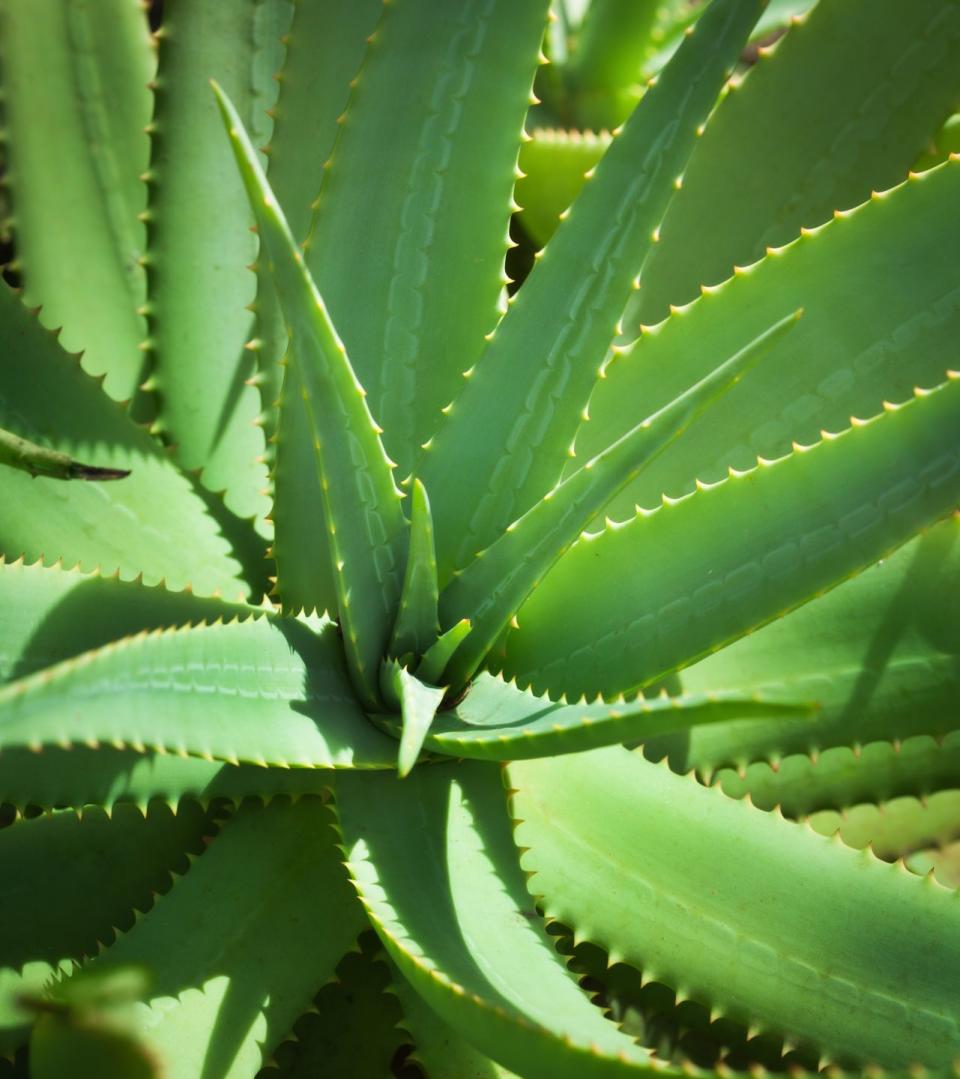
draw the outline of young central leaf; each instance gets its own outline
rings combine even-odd
[[[398,758],[398,771],[400,778],[406,777],[413,768],[445,693],[444,689],[426,684],[394,660],[388,660],[382,665],[380,675],[384,699],[402,714],[402,728]]]
[[[399,608],[390,647],[390,656],[399,657],[411,653],[422,657],[436,641],[439,634],[437,569],[430,506],[426,491],[420,480],[414,480],[411,501],[411,531],[407,564]]]
[[[300,400],[286,401],[287,408],[304,408],[315,451],[316,486],[302,495],[322,498],[329,531],[329,551],[336,588],[339,615],[350,674],[365,708],[380,709],[379,668],[394,621],[401,590],[401,576],[409,529],[392,475],[392,466],[383,450],[378,429],[366,405],[365,396],[284,217],[272,193],[236,111],[218,86],[213,85],[270,263],[290,339],[287,363],[295,368],[300,384]],[[309,545],[310,536],[297,536],[292,541]],[[282,428],[286,418],[282,409],[278,424]]]

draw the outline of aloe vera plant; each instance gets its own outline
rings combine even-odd
[[[718,0],[696,7],[594,0],[578,58],[542,67],[548,0],[168,0],[154,39],[137,0],[4,0],[0,7],[5,179],[21,293],[0,286],[0,467],[0,866],[0,1074],[220,1077],[266,1075],[595,1076],[837,1068],[870,1075],[946,1071],[960,1054],[960,902],[952,889],[960,748],[960,375],[960,159],[908,174],[958,104],[960,3],[820,0],[745,77],[727,81],[762,18],[759,0]],[[534,80],[588,112],[613,108],[618,129],[552,211],[543,255],[507,300],[507,234]]]

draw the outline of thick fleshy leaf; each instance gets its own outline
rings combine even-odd
[[[761,7],[752,0],[716,0],[613,143],[508,311],[417,467],[433,501],[441,585],[556,483],[592,385],[634,281],[653,242],[653,234],[675,189],[674,183],[696,140],[696,128],[705,118]]]
[[[150,584],[163,580],[175,590],[191,585],[200,594],[220,593],[237,600],[247,592],[238,576],[239,566],[187,480],[143,429],[138,428],[38,323],[6,285],[0,285],[0,334],[4,343],[4,361],[0,370],[0,426],[18,436],[99,467],[131,471],[131,475],[117,483],[66,483],[0,468],[0,504],[17,507],[15,513],[5,513],[0,524],[0,550],[9,559],[23,557],[114,573],[128,580],[141,575]]]
[[[794,755],[756,762],[739,770],[725,768],[709,772],[726,795],[733,797],[749,796],[753,804],[763,809],[778,807],[786,814],[795,817],[826,809],[839,811],[861,803],[876,803],[899,796],[924,797],[931,793],[955,786],[960,769],[960,731],[953,730],[937,739],[926,734],[895,741],[873,741],[864,745],[836,746],[814,756]],[[647,757],[656,755],[652,746],[647,749]],[[944,720],[955,726],[954,718]]]
[[[270,135],[268,109],[275,100],[277,85],[272,79],[282,59],[281,36],[288,27],[292,9],[289,0],[243,0],[225,5],[221,0],[167,0],[161,33],[150,176],[148,275],[150,287],[151,380],[159,405],[157,429],[175,447],[178,461],[187,469],[198,470],[203,484],[212,492],[223,492],[227,508],[240,517],[262,517],[269,508],[263,432],[254,424],[260,411],[258,391],[248,381],[254,373],[254,352],[243,349],[250,336],[252,316],[245,308],[254,300],[256,279],[250,269],[258,248],[250,231],[251,213],[229,149],[222,137],[216,105],[209,92],[208,80],[215,77],[227,88],[262,145]]]
[[[734,691],[760,693],[772,700],[816,699],[821,707],[804,723],[776,720],[762,726],[737,723],[689,732],[685,738],[669,738],[647,745],[648,754],[669,754],[673,767],[710,772],[722,764],[739,764],[838,747],[904,739],[914,735],[944,736],[956,727],[955,703],[960,692],[960,608],[943,600],[960,590],[960,516],[954,515],[858,576],[785,617],[683,671],[680,681],[685,692]],[[917,761],[918,779],[924,767]]]
[[[818,1046],[828,1058],[854,1064],[946,1066],[960,1052],[960,1024],[954,984],[960,949],[957,895],[787,821],[699,786],[618,747],[584,756],[518,763],[508,767],[518,842],[529,848],[521,860],[546,913],[652,977],[743,1021]]]
[[[394,974],[394,988],[403,1008],[402,1026],[410,1032],[415,1044],[410,1059],[421,1064],[432,1079],[519,1079],[514,1073],[509,1071],[476,1049],[437,1015],[391,963]]]
[[[595,536],[585,536],[561,560],[519,612],[519,628],[507,632],[504,671],[534,686],[579,693],[618,693],[647,684],[770,621],[872,564],[955,507],[960,496],[960,376],[951,374],[943,385],[809,448],[798,446],[790,456],[736,475]]]
[[[138,1025],[146,1045],[160,1057],[171,1079],[189,1079],[201,1075],[240,1079],[255,1074],[273,1047],[282,1039],[364,926],[363,911],[352,895],[333,843],[329,811],[319,798],[305,798],[293,803],[250,804],[241,808],[184,877],[147,917],[91,966],[93,970],[108,970],[125,965],[145,966],[152,974],[149,1001],[137,1008]]]
[[[16,255],[31,305],[42,305],[42,322],[50,328],[63,327],[63,344],[73,351],[83,350],[82,366],[93,375],[106,375],[104,390],[117,400],[130,400],[141,380],[145,326],[141,310],[146,292],[142,259],[147,236],[139,217],[147,204],[142,175],[148,163],[149,146],[145,131],[152,107],[147,85],[153,74],[154,57],[142,4],[135,0],[39,0],[28,5],[9,0],[0,6],[0,38],[3,42],[3,76],[6,172],[15,208]]]
[[[271,186],[298,243],[306,237],[311,219],[311,206],[320,188],[323,170],[341,126],[337,122],[348,101],[350,80],[354,77],[383,6],[382,0],[298,0],[295,5],[274,114],[273,132],[267,152]],[[300,598],[300,604],[333,614],[337,606],[322,500],[301,498],[302,478],[314,470],[314,446],[301,410],[288,409],[281,437],[282,447],[275,449],[281,387],[286,370],[288,398],[297,397],[296,371],[282,365],[289,338],[266,257],[259,259],[254,342],[268,455],[271,459],[274,503],[283,506],[283,533],[274,546],[274,555],[283,565],[282,594]],[[314,537],[312,545],[285,543],[288,534]]]
[[[406,478],[422,445],[438,426],[441,410],[459,392],[462,372],[475,362],[497,320],[505,277],[503,269],[517,152],[547,14],[547,0],[461,0],[452,4],[423,0],[386,5],[360,71],[321,192],[307,249],[307,260],[384,432],[385,447]],[[396,108],[399,87],[406,104]]]
[[[211,818],[196,805],[186,804],[175,813],[165,806],[152,806],[145,816],[134,806],[118,807],[109,817],[99,808],[87,810],[82,817],[70,810],[12,823],[0,829],[0,859],[4,867],[0,892],[0,919],[5,927],[17,926],[16,933],[6,937],[0,960],[0,1049],[7,1051],[26,1040],[28,1014],[9,1009],[21,992],[37,993],[47,979],[112,942],[118,932],[128,930],[140,914],[152,908],[156,894],[171,887],[171,874],[187,870],[188,855],[201,852],[204,838],[216,830]]]
[[[685,731],[700,724],[724,723],[735,717],[761,723],[776,716],[809,714],[810,706],[785,702],[773,704],[758,697],[718,694],[666,696],[625,701],[568,704],[538,697],[483,672],[470,687],[465,698],[451,710],[438,712],[422,742],[429,749],[448,756],[491,760],[513,760],[577,752],[601,746],[656,737],[669,732]],[[400,724],[393,716],[383,719],[384,727],[400,737]]]
[[[324,769],[269,767],[242,765],[102,745],[95,748],[75,744],[69,748],[47,747],[40,752],[28,749],[4,749],[0,756],[0,801],[21,808],[40,806],[45,809],[67,806],[79,809],[92,804],[107,809],[130,802],[145,811],[151,802],[159,800],[175,807],[185,798],[207,805],[222,799],[238,804],[248,796],[267,800],[282,795],[296,797],[306,794],[322,794],[329,786],[329,775]],[[394,742],[384,749],[383,767],[393,767],[395,755]]]
[[[330,622],[315,632],[300,622],[262,618],[150,633],[123,639],[0,688],[0,749],[108,744],[113,746],[167,751],[210,761],[317,768],[392,766],[395,744],[366,721],[343,669],[340,643]]]
[[[496,766],[474,764],[417,768],[402,784],[388,776],[363,784],[337,783],[336,804],[349,873],[374,926],[403,975],[442,1019],[484,1053],[518,1073],[584,1077],[628,1075],[649,1064],[649,1055],[604,1018],[577,985],[554,950],[525,891],[505,812],[505,797]]]
[[[313,483],[298,496],[320,498],[324,504],[341,623],[350,672],[366,704],[375,708],[379,702],[378,670],[394,620],[401,589],[400,567],[408,545],[409,527],[377,427],[366,404],[365,395],[283,215],[272,193],[235,109],[219,88],[214,87],[236,159],[269,256],[291,339],[288,362],[296,367],[300,400],[284,400],[288,407],[304,411],[315,452]],[[311,536],[299,535],[287,539],[299,545],[311,545]],[[282,503],[276,510],[277,530],[283,530]],[[283,596],[283,564],[278,581]]]
[[[560,74],[565,84],[566,100],[560,104],[564,118],[577,126],[596,130],[613,129],[627,118],[641,97],[644,89],[643,68],[657,50],[653,34],[661,14],[661,4],[656,0],[593,0],[577,30],[572,53]]]
[[[384,698],[402,714],[398,730],[395,721],[388,719],[379,721],[389,731],[396,730],[400,743],[398,758],[398,771],[400,778],[404,778],[414,766],[445,693],[445,689],[426,684],[395,661],[385,661],[381,670]]]
[[[515,197],[521,208],[518,219],[538,246],[544,246],[559,226],[562,214],[571,204],[585,181],[586,173],[595,166],[609,146],[610,135],[572,130],[538,128],[530,132],[530,139],[521,145],[519,165],[524,176],[518,180]]]
[[[417,676],[426,683],[436,684],[441,681],[445,667],[456,650],[472,629],[469,619],[462,619],[441,635],[425,654],[417,668]]]
[[[683,188],[663,221],[662,240],[645,268],[643,286],[624,315],[624,328],[632,337],[640,323],[654,323],[666,316],[669,304],[684,304],[696,296],[699,286],[716,284],[729,276],[735,264],[747,265],[763,255],[765,246],[788,243],[801,229],[826,222],[832,213],[862,203],[872,192],[898,184],[956,104],[956,71],[960,58],[960,8],[937,0],[921,0],[905,5],[896,0],[820,0],[802,22],[794,25],[770,55],[762,56],[742,83],[720,105],[683,175]]]
[[[952,789],[936,792],[922,799],[907,796],[876,805],[859,805],[842,812],[825,810],[812,814],[806,821],[814,831],[824,836],[838,835],[846,845],[858,849],[869,847],[878,857],[892,861],[924,847],[942,846],[960,837],[960,790]]]
[[[425,489],[419,480],[414,480],[411,493],[410,538],[406,568],[397,617],[390,645],[390,655],[396,657],[411,653],[422,657],[439,637],[437,570],[430,505]]]
[[[27,565],[20,561],[10,563],[0,560],[0,610],[17,611],[17,617],[0,620],[0,683],[10,681],[140,631],[255,614],[256,608],[145,585],[137,581],[124,581],[38,563]]]
[[[455,691],[466,684],[520,606],[616,491],[628,484],[653,459],[692,425],[715,400],[731,389],[780,337],[795,325],[801,311],[773,325],[715,368],[711,373],[590,460],[580,469],[556,486],[452,579],[441,597],[441,622],[448,627],[467,617],[473,627],[446,668],[444,679]]]
[[[713,482],[725,476],[728,468],[751,469],[758,456],[771,459],[789,452],[792,442],[813,443],[824,429],[833,433],[849,426],[851,416],[866,417],[878,413],[884,401],[906,400],[914,387],[936,385],[953,361],[960,324],[960,264],[952,254],[960,243],[960,224],[942,209],[960,199],[960,159],[898,187],[778,251],[688,307],[611,359],[590,400],[589,417],[576,436],[576,455],[589,457],[634,426],[638,409],[659,407],[706,373],[712,361],[704,356],[703,341],[724,355],[793,309],[804,307],[804,316],[794,331],[777,342],[755,375],[732,390],[713,410],[710,423],[673,446],[606,508],[616,520],[633,514],[635,505],[653,509],[664,494],[674,499],[695,489],[696,481]],[[883,237],[884,259],[877,260],[878,235]],[[892,263],[901,269],[896,275],[887,271]]]

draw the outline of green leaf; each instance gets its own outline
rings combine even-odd
[[[521,143],[519,167],[523,175],[517,182],[515,198],[521,209],[518,217],[525,229],[538,246],[544,246],[559,226],[562,214],[571,204],[583,185],[587,172],[596,165],[610,144],[610,134],[539,128],[530,132],[528,140]]]
[[[574,49],[562,75],[566,82],[571,120],[580,128],[611,129],[624,122],[643,94],[643,67],[656,50],[652,35],[661,13],[660,0],[592,0],[577,31]]]
[[[363,784],[337,783],[336,804],[350,874],[373,924],[401,973],[441,1019],[485,1054],[518,1073],[578,1077],[628,1075],[649,1064],[649,1055],[604,1019],[578,987],[553,948],[526,893],[504,809],[504,795],[496,766],[475,764],[418,768],[401,784],[391,777]]]
[[[402,1025],[414,1037],[415,1049],[408,1059],[422,1065],[431,1079],[518,1079],[514,1072],[510,1072],[476,1049],[437,1015],[391,963],[394,974],[394,990],[402,1005],[403,1011]]]
[[[107,743],[122,748],[163,750],[210,761],[316,768],[351,767],[391,767],[396,744],[376,731],[361,711],[343,669],[339,641],[330,622],[314,632],[298,621],[259,619],[148,633],[123,639],[0,688],[0,749]]]
[[[0,464],[22,470],[34,477],[40,476],[65,480],[75,479],[104,481],[122,479],[129,475],[129,470],[109,469],[80,463],[72,459],[69,455],[49,449],[0,429]]]
[[[306,237],[311,219],[311,206],[320,188],[323,170],[339,130],[338,119],[347,105],[350,81],[356,73],[383,6],[382,0],[327,0],[323,3],[295,0],[291,28],[285,36],[285,57],[279,80],[272,135],[266,152],[269,165],[270,182],[298,243]],[[255,341],[264,428],[268,438],[268,455],[275,432],[287,337],[282,315],[265,260],[258,260]],[[296,485],[303,470],[294,465],[273,473],[276,498],[289,503],[295,500],[284,493],[287,484]],[[304,505],[303,512],[313,512],[317,518],[312,530],[320,538],[326,535],[321,504]],[[312,447],[308,438],[291,443],[307,461],[312,460]],[[328,602],[318,604],[320,609],[333,610],[335,600],[331,579]]]
[[[0,683],[20,677],[141,630],[230,618],[257,613],[252,607],[144,585],[136,581],[123,581],[37,563],[28,566],[21,561],[10,563],[0,560],[0,609],[16,611],[18,617],[0,620]]]
[[[923,734],[894,742],[872,741],[862,746],[852,738],[850,746],[835,746],[813,756],[793,755],[755,762],[739,771],[725,768],[709,773],[727,796],[739,798],[748,795],[755,806],[762,809],[780,808],[787,815],[795,817],[826,809],[839,811],[863,803],[876,803],[899,796],[924,797],[932,792],[955,786],[960,764],[960,732],[955,730],[938,738]],[[654,746],[646,747],[647,758],[655,757]]]
[[[445,678],[456,691],[465,685],[531,592],[580,535],[595,514],[678,436],[682,435],[715,400],[731,389],[770,347],[795,325],[802,311],[776,323],[715,368],[709,375],[647,418],[550,491],[450,581],[440,601],[443,624],[450,625],[463,618],[469,618],[473,628],[448,665]]]
[[[611,952],[611,961],[625,962],[734,1018],[821,1047],[827,1058],[858,1064],[942,1066],[960,1050],[954,983],[960,948],[957,896],[861,852],[852,852],[774,814],[763,813],[653,765],[618,747],[583,756],[509,765],[518,842],[529,848],[521,860],[547,913]]]
[[[441,419],[440,410],[460,391],[461,373],[475,362],[499,316],[517,148],[527,108],[548,8],[546,0],[464,0],[454,4],[409,0],[385,7],[357,80],[317,203],[315,221],[306,248],[309,265],[384,432],[385,447],[404,478],[411,472],[417,455]],[[397,91],[402,92],[405,108],[397,109]]]
[[[333,843],[329,811],[319,798],[304,798],[292,804],[244,805],[157,908],[91,966],[96,971],[132,964],[145,967],[153,974],[150,1000],[135,1010],[145,1044],[160,1057],[170,1075],[244,1077],[255,1074],[264,1058],[288,1031],[364,926],[363,914],[350,889]]]
[[[467,619],[462,619],[441,635],[425,653],[417,669],[417,675],[423,681],[435,685],[441,681],[445,667],[456,650],[471,630],[471,622]]]
[[[497,761],[508,759],[513,760],[577,752],[601,746],[656,737],[702,724],[726,723],[732,718],[769,719],[784,715],[796,717],[810,713],[809,705],[790,703],[772,703],[757,697],[717,694],[686,695],[624,701],[570,704],[532,695],[483,672],[475,681],[462,701],[451,710],[439,712],[429,728],[423,743],[427,748],[447,756]],[[385,718],[384,727],[399,736],[399,726],[395,718]]]
[[[696,140],[696,130],[712,107],[727,70],[736,57],[761,6],[753,0],[717,0],[612,144],[516,298],[416,469],[432,495],[441,586],[556,483],[588,394],[633,284],[653,243],[653,234],[675,189],[673,184]]]
[[[277,579],[272,595],[285,610],[295,612],[301,609],[334,615],[338,608],[336,574],[324,501],[318,492],[312,497],[304,497],[305,477],[317,474],[318,460],[311,416],[304,405],[300,364],[291,351],[285,358],[282,368],[282,387],[277,398],[275,446],[272,473],[274,488],[274,510],[275,535],[271,552],[277,568]],[[264,280],[270,279],[270,289],[275,292],[269,267],[265,265],[261,272]]]
[[[723,356],[788,312],[802,306],[806,314],[793,332],[779,341],[751,380],[742,383],[712,410],[710,425],[688,433],[605,510],[616,519],[659,505],[663,494],[675,499],[695,489],[697,479],[709,483],[726,476],[728,468],[751,469],[758,455],[770,460],[788,453],[794,440],[806,445],[819,439],[821,430],[840,431],[849,426],[851,416],[868,417],[879,411],[884,401],[903,401],[915,386],[930,387],[942,379],[960,329],[960,265],[952,253],[960,243],[960,222],[943,214],[943,207],[960,200],[960,164],[958,160],[905,184],[778,251],[677,314],[611,359],[591,396],[589,415],[576,437],[577,457],[593,455],[635,425],[638,407],[657,408],[706,373],[712,360],[704,355],[705,340]],[[876,258],[878,236],[883,236],[884,261]],[[902,272],[891,276],[885,267],[895,263]]]
[[[960,888],[960,843],[951,843],[939,848],[934,848],[916,852],[908,856],[905,862],[911,871],[919,875],[926,875],[932,872],[938,881],[944,885],[956,889]]]
[[[953,509],[960,494],[960,448],[955,435],[960,419],[960,377],[950,372],[945,383],[848,430],[772,463],[761,460],[754,470],[736,475],[595,536],[586,536],[564,556],[518,614],[519,626],[505,637],[504,672],[532,685],[575,693],[621,693],[649,683],[748,633],[862,570]]]
[[[0,36],[2,40],[6,175],[15,208],[16,259],[23,272],[29,304],[43,306],[42,319],[47,327],[63,327],[63,342],[69,350],[84,350],[82,364],[91,375],[106,375],[104,390],[117,400],[130,400],[142,379],[144,324],[145,276],[140,263],[147,239],[140,217],[146,205],[146,191],[141,176],[147,166],[149,147],[145,131],[152,105],[148,86],[155,63],[145,14],[138,0],[41,0],[28,4],[7,0],[0,7]]]
[[[6,285],[0,285],[0,334],[4,342],[4,362],[0,370],[0,426],[19,437],[75,459],[93,461],[100,467],[132,472],[122,483],[65,484],[46,478],[34,479],[22,472],[0,468],[0,504],[17,507],[0,521],[0,551],[8,558],[47,561],[120,575],[127,580],[141,575],[148,584],[164,580],[172,590],[191,586],[198,594],[220,593],[239,600],[247,589],[237,577],[239,566],[188,482],[145,431],[137,427],[36,321]]]
[[[228,147],[223,142],[217,108],[209,93],[208,80],[215,76],[227,89],[262,142],[270,136],[266,113],[277,90],[271,76],[280,62],[280,37],[290,21],[288,0],[240,0],[227,6],[218,0],[170,0],[165,6],[161,35],[150,178],[151,189],[148,266],[151,300],[152,387],[160,405],[156,428],[176,449],[177,460],[188,470],[202,469],[200,479],[210,491],[223,492],[227,507],[239,517],[261,517],[269,510],[263,432],[254,424],[261,409],[256,388],[248,384],[255,367],[254,352],[243,349],[250,336],[252,318],[246,307],[254,300],[256,279],[249,268],[257,253],[248,204]]]
[[[356,949],[348,952],[339,963],[333,977],[314,998],[310,1009],[294,1026],[291,1039],[279,1046],[274,1055],[275,1065],[262,1071],[257,1079],[316,1079],[317,1075],[358,1079],[390,1075],[392,1062],[406,1039],[399,1027],[402,1012],[393,989],[391,974],[376,934],[368,930],[360,934]]]
[[[384,682],[384,698],[401,711],[402,725],[399,733],[400,743],[398,758],[398,771],[400,779],[406,777],[415,764],[431,725],[444,698],[445,689],[426,684],[395,661],[385,661],[381,669],[381,678]],[[387,721],[383,721],[389,730],[394,726]]]
[[[955,515],[916,538],[883,561],[798,610],[683,671],[682,686],[686,692],[724,691],[762,694],[770,700],[817,700],[821,708],[804,723],[773,721],[763,725],[734,723],[690,732],[683,742],[671,737],[647,746],[650,755],[669,753],[673,767],[711,772],[721,765],[816,752],[832,747],[903,739],[922,734],[940,737],[953,730],[957,720],[954,705],[960,689],[960,609],[942,599],[960,590],[960,516]],[[924,766],[917,760],[918,780]]]
[[[682,304],[696,296],[699,285],[713,285],[729,276],[734,265],[747,265],[763,255],[765,246],[791,241],[803,226],[812,227],[828,220],[833,211],[852,207],[899,182],[956,104],[956,69],[960,59],[960,7],[934,0],[903,4],[895,0],[820,0],[802,22],[795,24],[770,55],[761,56],[743,82],[721,102],[683,176],[683,188],[664,219],[661,241],[645,268],[643,286],[624,315],[624,328],[633,337],[640,323],[654,323],[666,316],[669,303]]]
[[[806,821],[814,831],[825,836],[838,835],[846,845],[858,849],[869,847],[878,857],[892,861],[921,848],[945,845],[960,836],[960,790],[941,790],[921,799],[907,796],[877,805],[857,805],[843,812],[824,810],[811,815]]]
[[[426,490],[419,480],[414,480],[411,493],[411,527],[407,563],[397,616],[389,651],[389,656],[400,657],[410,652],[421,657],[435,644],[439,635],[437,570],[431,512]]]
[[[98,808],[87,809],[82,816],[68,810],[30,819],[19,819],[0,829],[0,858],[5,869],[0,890],[0,918],[5,926],[17,926],[17,933],[5,941],[0,969],[0,1046],[5,1052],[26,1040],[25,1012],[7,1012],[8,1001],[29,990],[36,994],[55,971],[69,970],[72,960],[81,960],[113,941],[118,931],[129,930],[138,916],[153,906],[155,894],[169,889],[172,874],[186,871],[189,855],[201,852],[205,839],[215,828],[210,817],[195,804],[184,804],[176,813],[166,806],[153,805],[145,815],[131,805],[117,807],[110,816]]]
[[[93,803],[107,809],[130,802],[144,810],[157,799],[175,807],[185,797],[205,805],[224,799],[238,804],[247,796],[266,800],[280,795],[322,794],[329,786],[329,774],[321,768],[291,768],[225,764],[221,762],[106,746],[72,745],[68,748],[47,746],[40,753],[29,749],[4,749],[0,757],[0,801],[21,808],[38,806],[47,809],[66,805],[78,809]],[[395,766],[395,745],[384,748],[383,767]]]
[[[216,85],[215,92],[243,180],[269,255],[292,341],[290,362],[296,365],[302,400],[289,406],[305,410],[315,450],[315,482],[308,489],[312,497],[323,499],[338,599],[338,608],[350,672],[367,707],[379,706],[378,672],[400,596],[400,566],[407,547],[409,528],[379,435],[350,362],[281,211],[272,194],[235,110]],[[293,543],[310,544],[310,536],[294,536]],[[277,506],[278,530],[283,528],[282,505]]]

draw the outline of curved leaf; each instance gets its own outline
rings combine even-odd
[[[145,131],[153,105],[148,87],[155,65],[145,12],[138,0],[41,0],[27,5],[8,0],[0,6],[0,36],[2,40],[5,149],[9,169],[3,181],[11,187],[15,211],[16,254],[31,305],[42,305],[44,325],[63,328],[63,342],[70,350],[83,350],[82,365],[92,375],[105,375],[104,390],[117,400],[130,400],[142,379],[144,324],[142,312],[146,291],[142,259],[147,235],[140,217],[147,203],[142,174],[147,166],[149,146]]]
[[[519,612],[519,626],[505,638],[504,672],[534,686],[576,693],[623,693],[690,663],[790,610],[866,567],[954,508],[960,495],[960,377],[949,372],[947,383],[906,403],[810,447],[797,447],[791,455],[730,478],[596,536],[585,536],[560,561]]]
[[[277,93],[273,79],[282,55],[280,37],[289,24],[291,9],[288,0],[244,0],[226,5],[219,0],[167,0],[162,24],[151,161],[148,262],[152,372],[149,385],[157,392],[159,412],[156,428],[175,447],[178,461],[188,470],[200,470],[200,480],[212,492],[223,492],[227,507],[239,517],[262,517],[269,509],[263,432],[254,424],[260,411],[259,394],[249,381],[254,373],[254,353],[243,348],[250,337],[252,317],[246,306],[254,300],[256,280],[249,267],[257,253],[256,239],[248,232],[252,217],[229,150],[222,139],[217,108],[209,93],[208,79],[218,78],[238,103],[246,121],[264,142],[269,135],[268,110]]]
[[[0,801],[21,808],[40,806],[45,809],[67,806],[79,809],[92,804],[108,809],[131,802],[145,811],[150,803],[158,800],[175,807],[185,798],[207,805],[224,799],[237,804],[250,797],[266,800],[279,796],[297,797],[306,794],[323,794],[329,786],[329,774],[322,768],[290,768],[227,764],[223,762],[101,745],[96,748],[74,744],[68,748],[46,747],[40,753],[30,749],[4,749],[0,755]],[[392,768],[395,751],[388,756]]]
[[[587,1077],[628,1075],[651,1068],[649,1055],[604,1018],[581,991],[539,925],[539,918],[526,894],[504,811],[504,796],[497,768],[478,764],[417,768],[402,784],[386,777],[365,784],[337,783],[336,806],[351,877],[374,926],[403,975],[443,1021],[487,1055],[520,1074]]]
[[[404,478],[410,473],[421,447],[441,421],[440,411],[460,390],[462,372],[475,362],[496,322],[505,280],[503,269],[517,152],[547,14],[547,0],[460,0],[452,5],[428,0],[386,4],[357,79],[322,186],[306,251],[309,265],[384,432],[384,445]]]
[[[683,742],[673,737],[647,745],[648,755],[669,754],[674,768],[710,771],[721,765],[816,752],[831,747],[904,739],[919,734],[942,736],[956,727],[956,702],[960,688],[960,608],[942,600],[960,590],[960,516],[954,515],[838,588],[683,671],[681,682],[685,692],[729,691],[759,693],[772,700],[818,700],[820,709],[804,723],[773,721],[765,725],[737,724],[693,731]]]
[[[0,524],[0,550],[7,557],[77,565],[130,579],[140,575],[150,584],[163,580],[174,590],[191,586],[199,594],[218,593],[238,599],[247,593],[228,547],[187,480],[143,429],[137,427],[38,323],[5,284],[0,284],[0,333],[4,342],[4,361],[0,369],[0,427],[47,448],[108,468],[132,472],[121,484],[66,484],[0,468],[0,504],[17,507],[15,513],[5,513]]]
[[[145,967],[153,974],[149,1000],[135,1009],[144,1043],[159,1056],[171,1077],[213,1076],[237,1079],[255,1074],[273,1047],[282,1039],[364,926],[363,912],[351,893],[333,842],[329,811],[319,798],[304,798],[292,804],[280,802],[242,807],[166,898],[89,968],[99,972],[130,964]]]
[[[906,5],[894,0],[820,0],[767,55],[765,49],[747,76],[719,105],[684,173],[683,187],[663,221],[662,240],[645,268],[643,287],[630,304],[623,320],[628,336],[634,336],[640,323],[654,323],[666,316],[669,304],[684,304],[696,296],[699,286],[716,284],[729,276],[735,264],[745,265],[762,256],[765,246],[788,243],[805,227],[820,225],[834,212],[862,203],[871,193],[899,183],[957,102],[956,67],[960,60],[960,8],[934,0],[920,0]]]
[[[151,633],[123,639],[0,688],[0,749],[99,744],[167,751],[209,760],[313,768],[392,766],[396,743],[378,733],[361,711],[344,672],[338,638],[330,622],[314,632],[299,622],[263,618]]]
[[[726,475],[728,468],[752,468],[758,456],[771,459],[789,452],[794,441],[810,445],[825,430],[835,433],[848,427],[851,418],[877,414],[884,401],[900,402],[909,397],[914,387],[935,385],[951,363],[960,326],[960,265],[952,253],[960,243],[960,224],[942,210],[960,199],[960,159],[914,179],[780,249],[683,310],[614,356],[590,398],[589,421],[580,426],[575,446],[578,459],[597,452],[635,425],[637,412],[661,406],[708,372],[713,356],[728,354],[789,311],[803,306],[804,316],[796,328],[773,345],[762,366],[715,405],[709,426],[689,431],[605,509],[614,520],[660,504],[662,494],[674,499]],[[704,341],[717,351],[705,356]],[[885,253],[878,262],[878,243]],[[901,272],[887,272],[894,263]]]
[[[135,919],[153,906],[156,893],[169,889],[172,874],[186,871],[189,855],[202,851],[204,838],[216,830],[211,818],[197,806],[186,804],[174,812],[166,806],[152,806],[145,815],[132,805],[118,807],[108,816],[98,808],[85,811],[82,817],[70,811],[18,821],[0,829],[0,856],[4,869],[0,891],[0,919],[5,927],[17,926],[17,933],[5,938],[0,964],[0,1046],[4,1052],[25,1041],[27,1015],[8,1011],[9,1001],[28,989],[36,993],[56,971],[69,971],[71,962],[92,955],[134,924]]]
[[[27,566],[21,559],[12,563],[0,560],[0,609],[17,611],[17,617],[0,620],[0,683],[15,679],[139,631],[259,613],[251,607],[145,585],[139,582],[64,569],[60,564],[48,567],[39,562]]]
[[[841,810],[859,803],[876,803],[899,796],[921,797],[955,785],[960,765],[960,731],[953,730],[940,738],[921,735],[892,743],[880,741],[829,748],[813,757],[794,755],[756,763],[739,771],[721,769],[714,779],[726,795],[737,798],[746,796],[761,809],[778,807],[789,816],[805,815],[821,810]]]
[[[508,767],[519,842],[530,848],[522,860],[547,913],[645,973],[754,1026],[815,1044],[830,1058],[859,1064],[946,1066],[960,1051],[960,1018],[953,984],[960,951],[957,895],[862,853],[831,843],[807,829],[723,796],[616,747],[584,756],[518,763]]]

